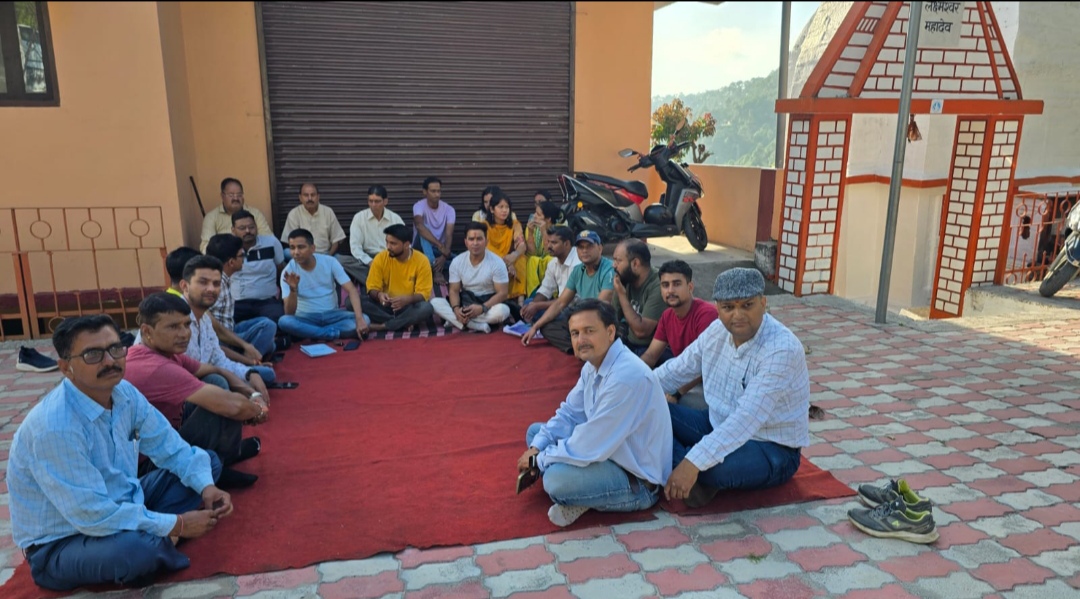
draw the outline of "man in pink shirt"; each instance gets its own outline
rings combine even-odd
[[[719,318],[715,304],[693,297],[692,268],[683,260],[672,260],[663,264],[659,270],[661,292],[668,307],[662,314],[651,342],[641,359],[652,368],[658,367],[668,360],[679,355]],[[667,396],[669,403],[700,403],[697,407],[704,407],[704,396],[700,393],[688,393],[701,385],[700,377]]]
[[[258,477],[234,470],[229,467],[258,454],[261,444],[257,437],[242,439],[243,423],[257,424],[266,421],[268,411],[265,401],[260,394],[232,373],[208,364],[203,364],[185,355],[191,336],[190,306],[183,299],[166,293],[155,293],[144,299],[139,307],[140,341],[129,350],[125,378],[139,390],[155,408],[159,410],[190,445],[216,452],[225,467],[218,484],[223,488],[237,488],[252,485]],[[153,468],[152,462],[143,461],[139,471]]]

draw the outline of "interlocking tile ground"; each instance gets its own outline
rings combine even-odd
[[[677,517],[658,510],[656,521],[574,531],[484,545],[404,552],[362,560],[325,563],[290,571],[162,585],[110,595],[116,597],[325,597],[329,598],[436,597],[599,598],[678,597],[687,599],[853,597],[1054,598],[1080,595],[1080,320],[983,319],[874,325],[870,312],[837,298],[770,297],[772,314],[794,330],[806,346],[814,403],[827,411],[826,419],[811,422],[812,444],[805,455],[850,486],[904,475],[920,493],[933,500],[941,539],[929,546],[868,537],[851,527],[845,513],[857,500],[834,500],[714,516]],[[57,375],[15,372],[16,349],[0,349],[0,463],[5,467],[13,433],[29,409],[57,380]],[[0,482],[0,582],[6,581],[23,558],[11,541],[6,485]]]

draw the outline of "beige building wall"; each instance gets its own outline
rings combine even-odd
[[[647,152],[650,135],[653,2],[576,2],[576,46],[574,52],[574,97],[573,168],[618,177],[627,175],[626,170],[631,163],[617,154],[619,150],[628,147]]]
[[[137,285],[139,270],[156,286],[165,278],[158,252],[140,252],[137,261],[133,252],[110,252],[107,248],[138,243],[137,234],[143,233],[143,245],[178,245],[182,241],[166,85],[163,73],[162,45],[157,3],[100,2],[96,3],[48,3],[60,102],[54,107],[0,107],[0,128],[7,143],[0,144],[0,180],[4,181],[0,208],[88,208],[84,211],[43,211],[41,224],[31,227],[36,216],[21,212],[19,232],[22,248],[60,250],[68,244],[75,249],[102,248],[102,261],[110,266],[95,272],[90,254],[55,253],[52,257],[57,289],[90,289]],[[38,292],[51,288],[48,255],[41,252],[31,257],[34,286]],[[0,270],[0,293],[11,291],[11,276]],[[121,207],[115,212],[118,225],[113,227],[113,212],[103,207]],[[11,235],[0,221],[0,236]],[[135,207],[151,207],[136,215]],[[46,238],[35,243],[35,233]]]
[[[182,203],[195,204],[188,176],[194,176],[205,208],[207,212],[221,204],[220,183],[224,177],[235,177],[243,182],[246,203],[260,209],[271,224],[279,227],[282,223],[274,223],[272,216],[269,172],[258,43],[254,2],[182,2],[179,7],[182,20],[189,101],[196,160],[194,172],[178,173],[186,188]],[[188,244],[198,248],[199,230],[186,229]]]

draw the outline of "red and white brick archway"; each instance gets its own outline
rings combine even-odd
[[[853,114],[897,114],[910,2],[855,2],[796,99],[777,100],[776,111],[791,114],[787,140],[786,174],[776,275],[780,287],[798,296],[833,292]],[[940,113],[958,115],[952,165],[942,212],[941,241],[930,315],[937,318],[961,315],[965,290],[972,286],[992,283],[1024,115],[1042,113],[1042,101],[1024,100],[990,2],[960,2],[962,17],[959,47],[948,49],[917,49],[911,114],[930,114],[932,99],[946,99]]]

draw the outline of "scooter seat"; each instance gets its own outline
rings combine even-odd
[[[646,199],[648,198],[648,189],[641,181],[629,181],[592,173],[580,172],[579,175],[587,180],[609,184],[626,190],[634,194]]]

